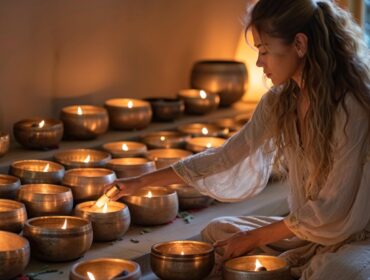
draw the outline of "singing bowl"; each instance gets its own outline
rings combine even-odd
[[[72,192],[70,188],[58,185],[46,184],[25,184],[27,185],[22,185],[17,195],[17,200],[25,204],[29,218],[30,217],[46,216],[55,215],[67,215],[71,214],[73,207],[73,199]]]
[[[14,176],[2,174],[0,174],[0,198],[9,199],[15,199],[16,195],[17,192],[21,185],[20,180],[20,179]]]
[[[5,134],[7,133],[0,132],[0,157],[1,157],[7,153],[9,149],[9,142],[10,144],[9,134]]]
[[[164,121],[162,122],[172,121],[180,117],[184,112],[185,106],[183,100],[182,100],[178,98],[156,97],[158,98],[144,98],[146,99],[144,100],[149,102],[151,106],[153,114],[153,119],[157,121]]]
[[[38,259],[46,261],[59,262],[75,260],[83,255],[91,246],[93,238],[93,234],[91,222],[85,219],[79,217],[65,216],[47,216],[45,217],[40,217],[32,218],[26,221],[23,231],[23,235],[29,240],[31,247],[32,255]],[[66,229],[61,228],[67,218],[68,224]]]
[[[236,120],[235,118],[222,118],[212,122],[216,125],[224,129],[225,130],[222,136],[226,138],[230,132],[234,132],[238,131],[242,128],[244,123],[241,122]]]
[[[214,264],[214,250],[212,245],[208,243],[188,240],[189,241],[173,241],[160,243],[153,245],[151,249],[150,262],[152,270],[160,279],[167,280],[198,280],[203,279],[209,275],[213,268]],[[184,254],[182,254],[178,251],[182,249]]]
[[[225,142],[226,140],[222,138],[214,137],[196,137],[187,140],[186,149],[194,153],[196,153],[204,151],[210,148],[216,148],[222,146]]]
[[[17,161],[12,163],[10,167],[10,173],[16,177],[20,178],[22,184],[35,184],[39,183],[54,184],[59,184],[63,178],[65,170],[63,166],[54,162],[41,160],[23,160]],[[48,167],[48,171],[42,171],[47,167]]]
[[[129,99],[121,98],[119,99],[110,99],[105,102],[105,106],[108,111],[110,122],[110,124],[113,129],[124,130],[142,129],[148,126],[152,118],[152,111],[150,103],[142,100],[134,99]],[[131,100],[133,107],[131,108],[128,107],[128,104]]]
[[[12,232],[17,233],[21,232],[24,224],[27,219],[27,214],[25,206],[21,203],[13,200],[4,199],[0,199],[0,230]]]
[[[192,155],[192,153],[188,151],[180,149],[154,149],[148,151],[146,157],[150,160],[154,161],[156,164],[157,169],[163,168],[169,166],[174,163],[191,155]]]
[[[207,114],[217,109],[220,103],[220,98],[218,94],[207,92],[207,97],[204,99],[200,97],[200,91],[196,89],[186,89],[178,92],[178,97],[184,101],[185,107],[185,111],[187,114],[202,115]]]
[[[62,108],[61,112],[60,117],[64,124],[65,132],[66,136],[71,138],[78,139],[93,139],[104,133],[108,130],[109,122],[108,112],[105,108],[97,106],[85,105],[77,106],[79,105],[75,105]],[[78,114],[78,107],[80,107],[82,111],[82,114]]]
[[[156,170],[156,167],[155,162],[144,158],[118,158],[110,160],[106,165],[106,168],[113,170],[118,178],[122,178],[133,177],[137,176]]]
[[[34,149],[53,149],[58,148],[60,142],[63,136],[64,127],[62,122],[58,120],[37,118],[29,119],[22,120],[14,124],[13,129],[14,136],[18,143],[22,145],[27,148]],[[39,127],[38,124],[42,121],[46,122],[43,127]]]
[[[220,106],[229,106],[240,99],[246,91],[246,87],[248,76],[247,70],[245,64],[242,62],[230,60],[205,60],[203,61],[199,61],[194,64],[191,73],[191,87],[205,90],[210,93],[217,93],[220,97]]]
[[[56,161],[63,165],[68,169],[75,168],[103,167],[111,158],[110,154],[102,151],[91,149],[71,149],[55,153],[54,157]]]
[[[150,148],[152,149],[163,148],[184,148],[185,146],[186,140],[190,138],[190,135],[183,133],[175,131],[159,131],[157,132],[152,132],[145,135],[141,138],[144,143]]]
[[[22,273],[28,264],[30,257],[30,246],[28,240],[14,233],[4,231],[0,231],[0,279],[4,280],[8,280],[12,279]]]
[[[222,275],[224,280],[292,280],[290,274],[290,270],[288,264],[282,259],[274,256],[262,255],[258,255],[256,256],[245,256],[232,259],[225,262],[223,266],[223,270]],[[261,263],[268,271],[255,271],[255,262],[257,258]]]
[[[145,144],[137,142],[129,141],[120,141],[116,142],[112,142],[104,144],[102,147],[106,152],[110,153],[113,157],[117,158],[126,157],[137,157],[144,156],[147,151],[147,148]]]
[[[177,192],[178,197],[179,201],[179,208],[182,210],[194,209],[208,207],[214,200],[214,199],[208,196],[202,194],[192,186],[180,184],[173,184],[168,186],[169,187]]]
[[[128,206],[130,211],[132,222],[139,225],[159,225],[169,223],[175,219],[178,211],[178,198],[176,192],[165,187],[148,187],[142,188],[132,195],[122,197],[123,202]],[[151,191],[154,196],[151,197],[144,196],[149,192],[147,191]]]
[[[73,169],[67,170],[63,179],[62,184],[71,188],[75,202],[81,202],[91,200],[97,200],[102,194],[105,186],[115,181],[116,177],[115,173],[111,170],[103,168],[77,168]]]
[[[92,224],[94,241],[109,241],[116,240],[120,238],[126,233],[129,228],[131,219],[129,210],[127,206],[123,203],[117,202],[112,201],[108,202],[109,212],[100,212],[100,208],[98,211],[94,211],[91,207],[95,205],[95,201],[89,201],[78,204],[75,208],[75,215],[86,219],[90,220]]]
[[[222,136],[228,131],[223,128],[222,128],[217,125],[210,123],[189,123],[191,124],[186,124],[178,126],[178,130],[183,133],[190,135],[193,137],[200,137],[204,136],[215,137]]]
[[[139,264],[130,260],[110,258],[99,258],[95,259],[79,262],[73,265],[70,271],[69,280],[89,280],[87,272],[93,273],[95,280],[105,280],[109,279],[120,280],[139,280],[141,276],[141,270]],[[126,271],[125,275],[123,275],[122,271]],[[116,276],[121,275],[123,276]]]

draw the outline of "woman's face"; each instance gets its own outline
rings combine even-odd
[[[284,83],[293,78],[300,86],[301,77],[302,59],[298,55],[297,49],[295,48],[294,44],[288,45],[281,39],[272,37],[265,34],[261,34],[252,26],[252,32],[254,40],[254,44],[258,50],[258,58],[256,64],[258,67],[262,67],[265,75],[270,79],[274,85],[279,85]]]

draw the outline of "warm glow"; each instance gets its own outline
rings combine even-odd
[[[124,151],[128,151],[128,146],[126,144],[122,144],[122,150]]]
[[[202,99],[206,99],[207,98],[207,94],[206,93],[204,90],[200,90],[200,96]]]
[[[206,146],[207,148],[211,148],[212,147],[212,143],[207,143]]]
[[[132,108],[133,107],[133,103],[130,99],[130,101],[128,101],[128,108]]]
[[[102,210],[103,213],[107,213],[108,211],[108,205],[109,204],[105,203]]]
[[[67,219],[65,219],[63,226],[62,224],[62,228],[63,230],[67,229]]]
[[[80,106],[78,106],[77,113],[78,115],[82,115],[83,114],[82,110]]]
[[[184,255],[184,251],[180,251],[182,252],[179,254]]]
[[[256,259],[255,266],[255,271],[258,271],[259,269],[260,267],[261,269],[262,265],[258,259]]]
[[[45,121],[43,120],[41,121],[40,122],[38,125],[39,128],[43,128],[45,124]]]
[[[90,272],[87,272],[87,277],[88,275],[89,280],[95,280],[94,274]]]
[[[85,159],[83,161],[84,163],[88,163],[90,160],[90,155],[87,155]]]
[[[165,141],[166,137],[165,139],[165,136],[161,136],[160,139],[161,141]]]
[[[49,168],[49,162],[43,169],[42,171],[45,172],[47,172]]]
[[[150,191],[149,190],[146,196],[146,197],[151,198],[152,196],[152,192]]]
[[[208,133],[208,129],[205,127],[203,127],[201,131],[203,135],[207,135]]]

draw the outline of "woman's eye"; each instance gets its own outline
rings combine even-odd
[[[260,52],[260,56],[261,54],[262,56],[267,54],[267,52]]]

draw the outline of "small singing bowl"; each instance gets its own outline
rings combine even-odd
[[[75,105],[62,108],[61,112],[60,117],[64,124],[65,132],[66,136],[70,138],[77,139],[93,139],[104,133],[108,130],[109,122],[108,112],[105,108],[97,106],[85,105]]]
[[[27,215],[25,206],[21,203],[13,200],[0,199],[0,230],[12,232],[17,233],[21,232],[24,224],[27,219]]]
[[[130,217],[130,213],[128,207],[124,204],[119,202],[109,201],[106,207],[101,208],[91,207],[95,205],[95,201],[89,201],[78,204],[75,208],[75,215],[86,219],[90,220],[92,224],[94,241],[109,241],[116,240],[122,237],[127,231],[129,227],[131,218]]]
[[[169,187],[177,192],[178,197],[179,201],[179,208],[182,210],[195,209],[208,207],[214,200],[214,199],[208,196],[202,194],[192,186],[180,184],[173,184],[168,186]]]
[[[157,98],[146,98],[145,101],[148,101],[151,105],[151,106],[153,113],[153,119],[157,121],[161,121],[165,122],[168,121],[172,121],[178,118],[184,113],[185,107],[184,102],[182,99],[176,98],[159,97]]]
[[[71,188],[75,202],[81,202],[91,200],[97,200],[102,194],[106,185],[113,183],[116,179],[115,173],[111,170],[103,168],[77,168],[73,169],[67,170],[63,179],[62,184]]]
[[[113,170],[118,178],[125,178],[138,176],[143,174],[146,173],[156,170],[156,167],[155,162],[144,158],[117,158],[111,160],[107,163],[106,168]]]
[[[186,140],[190,138],[190,135],[184,133],[173,131],[159,131],[157,132],[148,133],[142,137],[142,141],[150,148],[152,149],[171,148],[184,148],[185,146]]]
[[[32,255],[41,260],[47,261],[58,262],[69,261],[74,260],[82,256],[91,246],[93,239],[93,232],[91,222],[85,219],[79,217],[65,216],[47,216],[41,217],[32,218],[26,221],[23,231],[23,235],[29,240],[31,247]]]
[[[57,215],[67,215],[71,214],[73,207],[73,199],[72,192],[70,188],[58,185],[48,184],[27,184],[22,186],[18,192],[17,196],[17,200],[25,204],[29,218],[30,217],[46,216]]]
[[[29,262],[30,256],[30,245],[28,241],[24,238],[14,233],[4,231],[0,231],[0,279],[4,280],[8,280],[13,279],[24,271]]]
[[[64,130],[62,122],[58,120],[37,118],[29,119],[22,120],[14,124],[13,128],[13,132],[16,140],[22,145],[27,148],[34,149],[39,149],[43,150],[52,149],[58,148],[60,142],[63,136],[63,132]]]
[[[91,149],[71,149],[67,150],[58,152],[54,155],[55,160],[66,167],[66,169],[77,168],[103,167],[111,159],[111,155],[109,153],[97,150]]]
[[[262,255],[258,255],[254,256],[245,256],[232,259],[229,260],[224,263],[222,275],[224,280],[287,280],[291,280],[290,271],[288,264],[282,259],[274,256]],[[256,262],[257,258],[259,260],[261,265],[265,268],[263,271],[257,269]]]
[[[9,148],[10,139],[9,138],[9,134],[8,134],[1,132],[0,133],[0,157],[4,155],[8,152]]]
[[[215,262],[214,249],[211,244],[203,242],[186,240],[188,241],[172,241],[154,244],[151,249],[150,262],[152,270],[160,279],[167,280],[189,280],[187,279],[198,280],[203,279],[209,275],[213,268]]]
[[[152,118],[152,111],[151,106],[149,102],[137,99],[117,98],[119,99],[110,99],[105,102],[105,106],[108,111],[110,122],[111,127],[114,129],[123,130],[127,130],[142,129],[148,126]]]
[[[139,280],[141,276],[141,270],[139,264],[133,261],[123,259],[107,258],[99,258],[95,259],[84,261],[74,264],[71,269],[69,279],[72,280],[91,280],[92,276],[88,277],[88,272],[92,274],[95,280],[105,280],[109,279],[120,280]]]
[[[175,219],[178,211],[178,198],[176,192],[168,188],[164,187],[153,187],[148,187],[142,188],[132,195],[122,197],[123,202],[129,207],[130,212],[133,223],[140,225],[159,225],[169,223]]]
[[[204,151],[210,148],[216,148],[222,146],[225,142],[226,140],[222,138],[214,137],[196,137],[188,140],[187,143],[186,148],[194,153],[196,153]]]
[[[178,92],[178,97],[184,101],[185,107],[185,113],[190,114],[203,115],[212,112],[218,108],[220,102],[220,98],[218,94],[206,92],[207,91],[196,89],[185,89]]]
[[[147,148],[145,144],[139,142],[127,141],[120,141],[116,142],[112,142],[104,144],[102,147],[105,151],[110,153],[113,157],[117,158],[128,157],[139,157],[144,156],[147,151]]]
[[[20,178],[22,184],[35,184],[39,183],[52,184],[59,184],[64,176],[65,168],[61,165],[54,162],[42,160],[20,160],[12,163],[10,167],[10,173],[16,177]]]
[[[188,151],[180,149],[154,149],[148,151],[146,157],[150,160],[154,161],[157,169],[163,168],[168,166],[176,162],[189,156],[193,154],[192,153]]]
[[[14,176],[2,174],[0,174],[0,198],[11,199],[15,199],[16,195],[17,192],[21,185],[20,180],[19,178]]]
[[[209,136],[214,137],[223,136],[227,131],[223,128],[219,127],[218,125],[207,123],[190,123],[192,124],[188,124],[180,125],[178,128],[179,131],[183,133],[191,135],[192,137]]]

